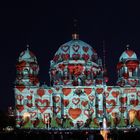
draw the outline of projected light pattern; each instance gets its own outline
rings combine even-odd
[[[122,54],[117,65],[118,78],[116,86],[106,86],[106,71],[103,67],[102,60],[98,56],[95,50],[88,44],[82,41],[77,38],[73,38],[72,40],[60,46],[54,57],[51,61],[49,75],[50,73],[50,87],[46,85],[41,85],[38,79],[39,67],[36,56],[31,52],[28,48],[20,54],[16,67],[17,73],[14,91],[15,89],[16,122],[16,126],[19,128],[78,128],[92,128],[96,129],[100,128],[102,123],[105,121],[104,128],[126,127],[130,124],[135,126],[140,127],[140,66],[139,61],[135,52],[127,48]]]

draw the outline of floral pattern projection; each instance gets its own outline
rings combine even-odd
[[[15,83],[15,87],[16,125],[19,128],[88,128],[92,128],[96,129],[100,128],[103,118],[107,118],[107,127],[113,128],[116,127],[127,127],[130,125],[134,125],[140,128],[140,74],[140,65],[136,55],[132,50],[128,49],[123,52],[121,56],[117,65],[118,78],[117,82],[117,86],[106,86],[105,75],[106,75],[102,65],[102,61],[97,57],[97,53],[95,51],[91,46],[84,42],[78,39],[74,39],[64,44],[59,48],[51,62],[50,71],[50,81],[51,86],[49,87],[45,84],[41,86],[39,82],[38,77],[39,68],[36,57],[28,48],[20,54],[18,62],[16,66],[17,70],[17,75]]]

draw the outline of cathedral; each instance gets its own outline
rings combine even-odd
[[[40,82],[38,78],[39,66],[36,56],[30,51],[29,47],[24,51],[20,53],[16,66],[16,77],[14,90],[15,94],[16,122],[16,128],[45,129],[49,129],[58,128],[67,129],[84,128],[99,129],[103,126],[110,129],[115,128],[140,127],[140,61],[137,57],[136,53],[128,47],[126,49],[121,55],[119,59],[116,67],[117,71],[118,79],[116,79],[116,85],[112,86],[108,86],[107,83],[108,79],[106,75],[106,71],[99,56],[92,46],[79,39],[79,35],[75,33],[76,34],[72,34],[72,40],[61,45],[58,49],[50,63],[49,76],[50,74],[50,86],[45,85],[47,84],[40,85]],[[103,125],[103,120],[106,120],[106,125]]]

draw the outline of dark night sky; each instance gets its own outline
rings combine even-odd
[[[103,2],[98,0],[98,2],[91,3],[87,1],[86,3],[69,1],[64,2],[60,1],[56,3],[57,2],[34,3],[36,2],[20,3],[13,3],[13,2],[0,6],[0,51],[1,49],[0,58],[1,62],[0,73],[0,110],[6,110],[9,105],[14,106],[14,94],[13,90],[16,70],[15,68],[16,62],[21,51],[25,50],[27,42],[30,44],[30,48],[36,55],[40,68],[40,72],[39,76],[41,83],[46,82],[49,86],[49,76],[48,74],[50,61],[60,45],[70,40],[71,40],[71,35],[73,28],[73,20],[74,18],[78,19],[80,39],[88,43],[97,51],[98,55],[102,58],[102,43],[105,39],[106,53],[106,65],[108,70],[109,80],[108,85],[114,85],[117,79],[116,74],[116,65],[121,54],[125,49],[126,44],[130,44],[130,48],[134,50],[140,58],[140,11],[138,3],[134,3],[113,1],[112,2],[106,1]]]

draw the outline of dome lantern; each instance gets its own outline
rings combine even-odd
[[[79,34],[75,33],[72,34],[72,39],[74,40],[78,40],[79,38]]]

